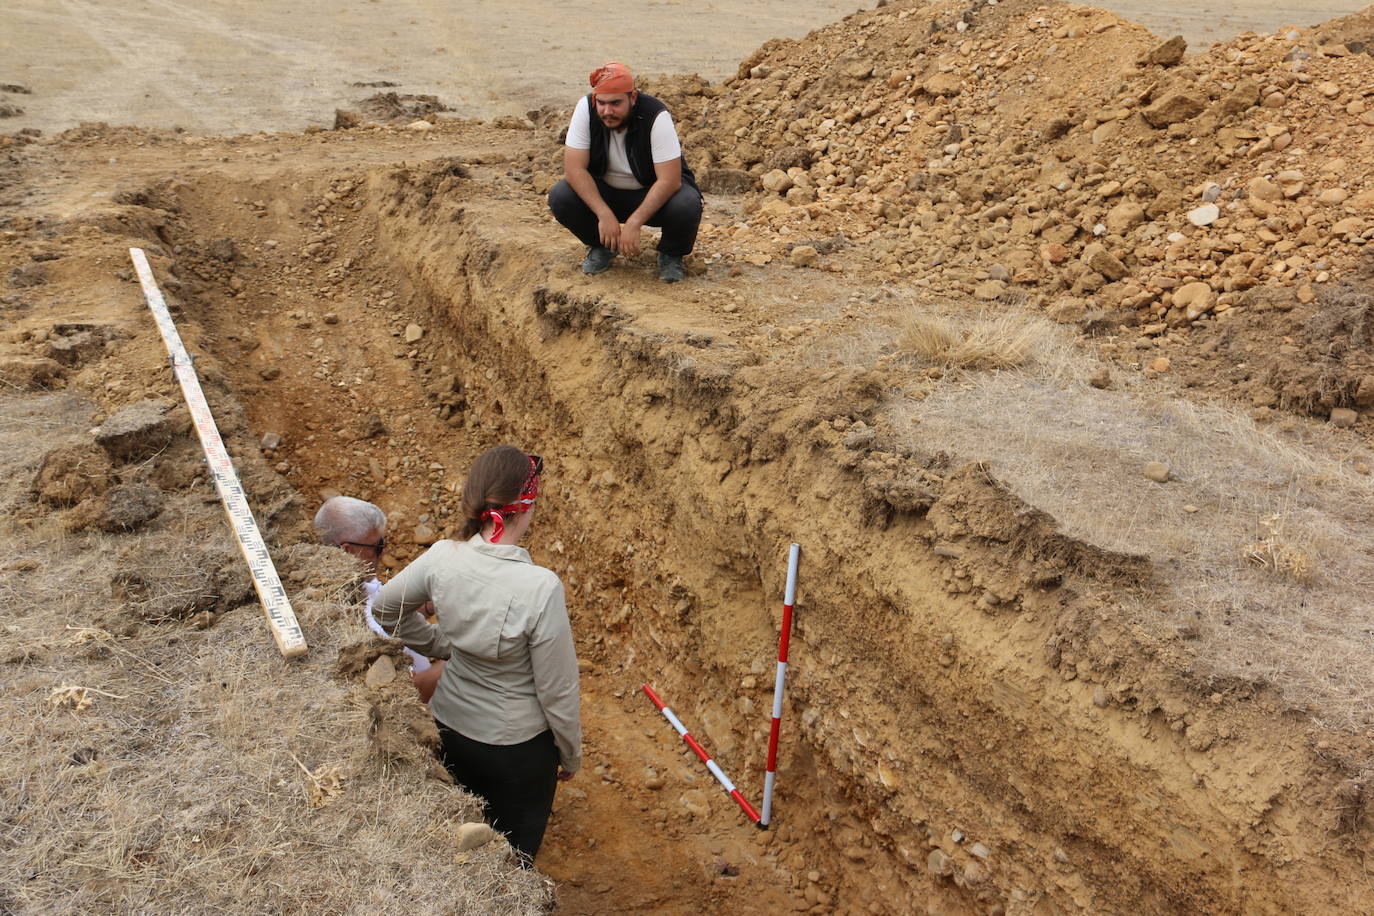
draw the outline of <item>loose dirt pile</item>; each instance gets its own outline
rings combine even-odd
[[[1351,50],[1356,23],[1242,41],[1193,59],[1096,10],[1012,2],[994,6],[890,5],[753,56],[723,88],[689,78],[662,81],[709,185],[708,228],[688,284],[658,285],[649,254],[592,280],[575,272],[580,253],[542,210],[564,114],[493,124],[453,121],[217,140],[95,125],[7,148],[0,250],[6,384],[5,507],[19,523],[7,547],[6,715],[23,725],[25,778],[3,796],[13,906],[184,909],[253,905],[332,910],[410,899],[496,910],[540,907],[548,892],[492,847],[455,866],[451,837],[472,803],[433,778],[429,727],[401,672],[374,690],[395,649],[367,638],[343,594],[352,573],[309,544],[308,513],[331,490],[375,499],[390,513],[389,570],[453,529],[461,468],[488,444],[515,440],[545,454],[549,475],[532,552],[567,583],[584,680],[588,771],[561,790],[541,861],[566,912],[1351,912],[1368,900],[1373,742],[1367,717],[1368,420],[1364,184],[1373,153],[1352,121],[1371,59]],[[246,592],[126,258],[130,243],[148,250],[306,625],[311,656],[283,667]],[[760,782],[786,544],[804,548],[775,830],[754,831],[636,691],[650,679],[751,798]],[[189,786],[149,766],[148,747],[200,777]],[[52,809],[62,817],[64,858],[35,831]],[[101,796],[74,772],[116,758]],[[1147,112],[1197,109],[1158,127]],[[153,898],[171,880],[187,898]]]
[[[1248,34],[1190,57],[1179,38],[1162,43],[1143,29],[1094,7],[1013,2],[895,4],[855,15],[797,41],[772,41],[741,64],[738,75],[721,86],[671,79],[649,87],[670,102],[711,187],[748,189],[742,219],[718,224],[703,237],[729,259],[881,274],[939,296],[968,295],[985,302],[1025,302],[1061,321],[1121,337],[1119,356],[1137,347],[1181,364],[1189,384],[1217,386],[1206,354],[1214,326],[1255,311],[1298,308],[1299,342],[1283,341],[1294,327],[1274,327],[1268,338],[1299,350],[1270,354],[1271,365],[1229,386],[1265,407],[1279,401],[1321,413],[1374,402],[1374,377],[1363,359],[1316,371],[1307,358],[1316,334],[1301,327],[1319,293],[1349,295],[1330,283],[1357,266],[1374,229],[1374,63],[1374,33],[1366,11],[1313,30],[1289,29],[1263,36]]]

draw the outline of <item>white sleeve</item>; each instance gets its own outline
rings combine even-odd
[[[651,141],[652,159],[655,164],[665,162],[679,158],[682,154],[679,140],[669,112],[665,109],[657,116],[651,129]],[[571,145],[571,130],[569,136],[569,145]]]
[[[582,150],[588,150],[591,146],[591,139],[589,127],[589,116],[587,100],[585,96],[579,100],[574,109],[567,132],[565,143],[568,148]]]

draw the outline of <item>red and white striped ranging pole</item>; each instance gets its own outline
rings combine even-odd
[[[767,829],[770,823],[776,770],[776,764],[786,669],[800,548],[798,544],[794,543],[790,547],[775,685],[762,806],[762,814],[756,823],[760,829]]]
[[[735,786],[695,739],[689,734],[687,729],[671,710],[667,707],[647,683],[642,685],[642,689],[657,708],[668,720],[686,743],[697,755],[755,825],[759,822],[759,815]]]

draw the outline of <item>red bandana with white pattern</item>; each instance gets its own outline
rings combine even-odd
[[[542,462],[533,456],[527,456],[530,463],[530,471],[515,502],[493,509],[484,510],[481,515],[481,521],[493,520],[493,531],[489,543],[500,543],[505,529],[503,516],[525,513],[531,510],[538,495],[539,483],[539,466]]]

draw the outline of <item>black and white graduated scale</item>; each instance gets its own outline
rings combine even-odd
[[[245,494],[220,435],[197,377],[192,359],[185,349],[142,249],[130,248],[130,255],[145,296],[171,359],[172,368],[185,397],[213,479],[242,553],[249,567],[254,585],[280,651],[287,659],[304,655],[308,650],[304,637],[251,511]]]

